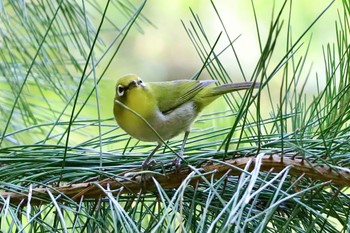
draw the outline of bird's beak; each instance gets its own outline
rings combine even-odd
[[[133,80],[132,83],[131,81],[127,87],[128,90],[129,88],[129,90],[133,88],[138,86],[137,81]]]

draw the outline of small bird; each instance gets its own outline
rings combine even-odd
[[[185,134],[179,154],[182,159],[182,157],[186,141],[190,132],[192,124],[202,110],[216,99],[226,93],[253,88],[258,88],[261,84],[252,82],[246,82],[216,86],[214,80],[205,80],[201,81],[191,80],[182,80],[159,82],[153,82],[145,83],[136,74],[127,74],[119,79],[116,85],[114,107],[114,116],[119,126],[130,135],[139,140],[149,142],[155,142],[159,143],[142,164],[143,169],[147,168],[153,155],[166,140],[170,139],[184,132]],[[175,165],[179,166],[180,160],[177,159]]]

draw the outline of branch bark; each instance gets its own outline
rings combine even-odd
[[[98,198],[106,196],[106,190],[112,190],[107,192],[118,193],[118,192],[127,193],[151,192],[156,190],[156,186],[152,178],[142,182],[138,179],[132,178],[125,176],[125,179],[108,179],[92,182],[73,184],[56,188],[39,188],[29,189],[27,193],[0,192],[0,196],[5,199],[10,198],[10,203],[15,204],[26,204],[29,200],[31,205],[38,205],[42,203],[50,202],[49,193],[61,196],[55,201],[68,201],[69,199],[62,197],[67,197],[75,201],[85,198]],[[288,170],[290,174],[310,178],[316,181],[325,181],[340,187],[345,187],[350,186],[350,174],[348,170],[334,170],[327,166],[319,166],[302,159],[298,159],[290,157],[283,157],[276,155],[266,155],[261,158],[261,164],[260,171],[268,171],[279,172],[288,166],[292,167]],[[224,163],[213,163],[204,165],[200,170],[204,176],[196,176],[191,178],[190,184],[194,185],[199,182],[203,182],[203,177],[208,178],[212,177],[219,178],[225,175],[240,175],[242,170],[233,167],[244,169],[248,162],[250,162],[250,171],[255,168],[257,157],[243,157],[225,161]],[[163,188],[168,189],[177,188],[192,171],[188,168],[184,168],[179,171],[174,171],[164,175],[155,174],[153,177]],[[134,173],[141,172],[133,170]]]

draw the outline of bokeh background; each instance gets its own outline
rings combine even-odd
[[[146,81],[156,81],[182,79],[190,79],[200,69],[202,64],[183,26],[190,27],[190,22],[194,22],[191,10],[198,16],[212,43],[216,40],[217,36],[224,30],[211,1],[163,1],[149,0],[146,5],[143,14],[152,24],[143,24],[139,29],[133,28],[115,60],[113,66],[107,71],[107,78],[103,80],[101,87],[104,91],[104,101],[110,100],[114,94],[110,89],[119,77],[127,73],[136,73]],[[271,16],[276,17],[284,1],[267,1],[261,0],[243,1],[214,1],[216,9],[219,13],[231,40],[237,39],[233,44],[246,76],[250,78],[260,56],[258,36],[254,17],[253,2],[256,13],[262,43],[266,42],[266,38],[271,22]],[[306,50],[309,50],[303,76],[309,79],[304,92],[310,93],[310,97],[315,93],[316,73],[320,78],[320,84],[325,83],[322,79],[324,68],[323,48],[329,43],[334,43],[336,39],[335,34],[335,22],[338,18],[338,11],[341,1],[336,1],[311,29],[303,39],[303,45],[294,56],[299,57],[304,56]],[[314,1],[297,0],[292,2],[291,24],[290,32],[294,41],[298,39],[327,6],[332,1],[318,1],[316,5]],[[243,79],[233,53],[230,49],[219,57],[229,72],[233,80],[242,81]],[[220,39],[216,51],[220,51],[230,43],[224,34]],[[283,13],[284,22],[281,37],[284,38],[287,31],[288,10]],[[286,51],[277,49],[273,58],[276,66]],[[275,85],[277,91],[281,82],[277,74],[270,84]],[[204,72],[200,78],[206,79],[211,78]],[[285,39],[281,39],[279,43],[285,43]],[[285,44],[281,44],[277,46],[285,47]]]
[[[212,45],[223,30],[221,19],[231,40],[235,40],[234,47],[246,78],[250,79],[260,57],[259,36],[263,47],[266,42],[272,19],[276,18],[282,5],[286,1],[267,1],[261,0],[247,1],[243,0],[235,1],[214,1],[215,6],[209,1],[163,1],[149,0],[141,14],[151,23],[146,23],[146,19],[140,22],[140,27],[134,27],[129,33],[125,41],[100,85],[102,109],[101,113],[104,118],[112,117],[111,107],[114,94],[114,86],[118,78],[127,73],[137,73],[145,82],[181,79],[190,79],[201,68],[202,63],[184,27],[190,28],[195,16],[200,20]],[[322,78],[325,71],[324,64],[323,50],[328,43],[332,44],[336,41],[335,30],[335,22],[338,18],[338,11],[341,1],[336,1],[331,6],[321,17],[312,28],[302,39],[302,45],[294,55],[297,60],[304,56],[307,50],[307,56],[301,79],[308,80],[303,91],[307,94],[306,98],[312,99],[316,91],[316,76],[320,77],[318,81],[321,88],[326,82],[325,78]],[[297,0],[287,7],[292,9],[289,22],[289,13],[286,9],[282,14],[283,22],[280,39],[271,61],[271,69],[279,63],[286,52],[286,37],[288,29],[294,44],[310,26],[327,7],[332,1],[309,1]],[[284,73],[280,71],[270,82],[270,95],[275,102],[271,104],[266,91],[262,91],[262,105],[261,112],[263,118],[269,118],[272,110],[277,105],[281,94],[280,89]],[[244,81],[234,54],[230,48],[219,57],[233,81]],[[232,125],[235,118],[219,118],[209,122],[205,125],[194,125],[202,128],[213,126],[216,129]],[[205,110],[203,114],[230,110],[222,97]],[[215,50],[219,52],[229,44],[228,38],[223,33]],[[203,72],[200,79],[210,79],[208,73]],[[105,32],[106,39],[115,32]],[[298,87],[302,89],[302,80]],[[122,129],[115,133],[123,133]],[[255,17],[258,22],[258,29],[256,24]]]
[[[115,60],[115,64],[108,74],[109,78],[113,79],[130,72],[135,72],[148,81],[154,81],[190,78],[200,68],[201,63],[181,21],[189,28],[189,22],[193,20],[190,9],[196,13],[213,43],[219,33],[223,31],[216,13],[210,1],[189,1],[185,0],[173,1],[165,1],[149,0],[146,5],[143,14],[153,25],[142,25],[142,32],[134,28],[129,35],[119,55]],[[255,66],[260,55],[252,2],[255,7],[263,42],[270,26],[272,13],[275,10],[274,17],[278,14],[278,10],[285,1],[270,1],[258,0],[250,1],[239,0],[235,1],[213,1],[232,40],[239,37],[234,45],[240,60],[248,77]],[[307,47],[308,39],[312,38],[309,60],[313,64],[313,71],[322,72],[323,65],[322,46],[335,41],[335,26],[340,2],[336,1],[332,6],[321,18],[311,30],[306,39],[303,47]],[[295,41],[303,33],[331,1],[307,1],[297,0],[293,2],[291,15],[291,32]],[[232,53],[228,52],[221,57],[231,67],[227,67],[238,80],[241,78]],[[228,41],[223,35],[217,50],[228,45]],[[288,12],[284,12],[284,20],[288,19]],[[285,21],[283,31],[287,30]],[[282,56],[284,51],[280,51]]]
[[[5,2],[3,10],[3,18],[0,24],[4,36],[10,36],[6,46],[2,46],[2,63],[11,63],[12,55],[20,60],[12,67],[4,67],[0,84],[3,91],[0,98],[3,104],[1,128],[6,130],[5,134],[16,132],[14,138],[6,137],[9,143],[36,142],[55,128],[59,134],[67,131],[67,125],[58,126],[55,122],[66,122],[70,120],[76,91],[82,76],[87,79],[82,83],[76,108],[83,107],[81,112],[75,111],[78,120],[88,120],[111,119],[115,125],[112,109],[116,82],[119,77],[127,73],[137,73],[145,82],[181,79],[190,79],[200,70],[203,64],[185,29],[198,24],[193,20],[198,19],[212,46],[221,32],[223,33],[215,49],[215,53],[219,53],[233,41],[237,59],[231,48],[227,50],[218,57],[231,78],[235,82],[252,79],[252,75],[261,55],[260,46],[264,47],[272,20],[276,18],[285,1],[244,0],[230,1],[161,1],[151,0],[147,1],[141,15],[128,33],[126,37],[108,69],[104,72],[107,64],[120,43],[116,43],[111,48],[107,48],[118,36],[122,28],[136,9],[144,1],[134,0],[128,3],[128,1],[111,1],[106,18],[98,35],[98,43],[101,49],[94,49],[93,56],[95,61],[89,60],[86,74],[83,71],[91,45],[86,45],[86,37],[77,42],[73,41],[74,33],[66,38],[62,29],[62,36],[53,35],[45,41],[45,45],[41,48],[38,42],[48,26],[49,20],[36,21],[35,16],[42,14],[40,6],[52,16],[57,3],[52,2],[52,6],[34,1],[24,2],[23,6],[18,2]],[[304,36],[293,56],[297,60],[305,56],[308,51],[304,66],[300,75],[301,79],[308,80],[304,90],[308,99],[316,92],[316,76],[318,77],[320,88],[325,82],[325,74],[323,51],[328,44],[332,45],[336,41],[335,22],[338,18],[341,1],[334,1],[330,7]],[[286,54],[287,32],[292,43],[296,42],[332,1],[308,1],[296,0],[287,2],[288,6],[281,16],[283,20],[282,30],[267,72],[271,72]],[[96,31],[99,26],[103,10],[107,1],[89,1],[81,3],[73,2],[71,4],[81,4],[80,9],[86,10],[88,19],[80,19],[77,38],[85,36],[84,20],[88,20]],[[269,83],[270,93],[262,92],[262,113],[269,117],[269,112],[276,103],[269,102],[268,98],[277,101],[281,95],[280,88],[283,78],[283,72],[279,71]],[[207,109],[205,113],[224,111],[229,109],[222,98]],[[55,27],[69,30],[68,21],[58,20],[54,22]],[[86,95],[94,88],[96,78],[102,77],[97,89],[90,98]],[[205,70],[199,78],[204,79],[217,78],[209,76]],[[92,63],[96,62],[105,51],[106,54],[94,69]],[[34,64],[31,64],[39,47],[40,52]],[[24,88],[20,93],[19,88],[26,77]],[[89,35],[91,44],[94,33],[92,28]],[[11,28],[19,35],[10,35]],[[19,95],[19,103],[12,104]],[[54,46],[68,46],[68,51],[60,47]],[[242,72],[239,68],[237,58],[241,64]],[[99,133],[93,128],[92,135]],[[122,4],[127,4],[124,12]],[[9,114],[14,107],[14,115]],[[297,88],[302,87],[302,80]],[[5,41],[3,36],[1,46]],[[121,129],[116,134],[122,133]]]

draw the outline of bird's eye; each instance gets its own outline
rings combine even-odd
[[[120,85],[118,85],[117,90],[117,92],[120,97],[124,95],[124,90],[125,90],[124,86]]]

